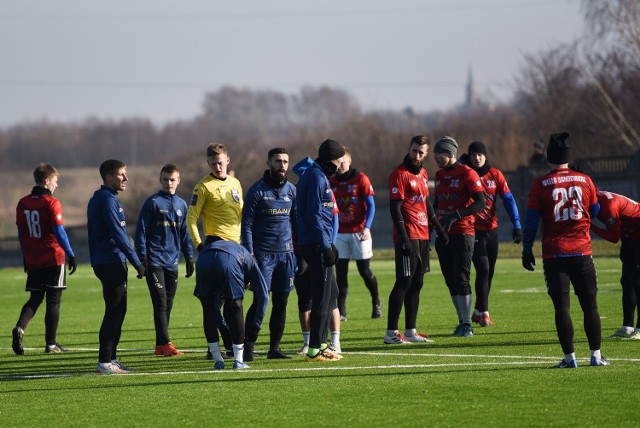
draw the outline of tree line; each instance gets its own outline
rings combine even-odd
[[[160,166],[168,161],[181,165],[187,182],[199,180],[202,169],[194,169],[194,177],[189,177],[189,165],[204,163],[204,149],[211,141],[221,142],[228,146],[234,169],[245,187],[251,184],[262,172],[267,149],[277,146],[288,147],[293,162],[307,155],[314,156],[320,142],[330,137],[349,147],[354,155],[354,166],[368,173],[374,183],[386,183],[388,172],[400,162],[413,135],[426,134],[435,139],[444,134],[453,136],[460,144],[461,154],[472,141],[485,141],[489,151],[488,160],[506,171],[527,163],[533,142],[558,130],[570,131],[576,157],[620,155],[635,152],[640,146],[640,48],[640,3],[632,0],[599,1],[582,0],[582,8],[589,32],[573,43],[526,55],[516,77],[517,89],[512,100],[496,106],[480,104],[472,109],[453,108],[449,110],[421,113],[410,110],[365,112],[349,92],[327,87],[305,87],[295,94],[227,87],[205,94],[201,113],[194,118],[156,126],[147,118],[137,117],[116,121],[93,117],[77,123],[58,123],[45,120],[18,123],[0,131],[0,165],[4,171],[33,168],[38,161],[47,161],[59,168],[96,167],[106,158],[120,158],[130,165]],[[435,171],[435,165],[430,159],[426,165],[431,176]]]

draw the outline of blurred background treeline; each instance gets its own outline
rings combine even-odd
[[[636,163],[640,138],[640,2],[627,0],[601,1],[584,0],[582,6],[589,31],[573,44],[551,47],[547,51],[524,54],[520,70],[514,78],[517,88],[511,100],[499,103],[487,96],[476,92],[472,70],[458,106],[446,111],[416,112],[411,109],[364,111],[351,94],[337,87],[306,87],[293,94],[275,91],[228,87],[204,94],[200,114],[190,119],[157,124],[144,117],[133,117],[117,121],[91,116],[80,122],[24,121],[0,129],[0,169],[2,176],[0,219],[0,238],[15,237],[15,206],[19,198],[29,192],[33,184],[32,171],[41,160],[52,164],[61,171],[60,186],[56,195],[62,202],[68,226],[84,225],[86,204],[93,191],[101,184],[97,168],[104,159],[115,158],[125,161],[131,179],[128,189],[121,196],[130,223],[134,223],[143,200],[158,189],[158,173],[164,163],[175,163],[181,168],[182,182],[179,193],[187,201],[194,184],[207,173],[205,147],[213,141],[227,145],[231,159],[231,167],[246,189],[262,175],[268,149],[279,146],[289,149],[292,164],[306,156],[315,157],[318,145],[326,138],[332,138],[349,147],[353,155],[353,166],[369,175],[378,193],[377,202],[383,202],[388,174],[403,159],[412,135],[427,134],[435,141],[441,135],[451,135],[459,142],[461,155],[472,141],[484,141],[488,148],[488,162],[508,173],[527,167],[537,140],[546,142],[550,133],[560,130],[570,131],[576,159],[587,159],[604,177],[611,168],[592,162],[596,160],[616,159],[613,174],[640,168]],[[436,166],[430,156],[425,164],[430,176],[434,176]],[[638,188],[630,184],[628,193],[637,198]],[[526,189],[528,183],[520,183],[516,189]],[[520,174],[518,180],[526,180],[530,175]],[[521,199],[527,196],[513,191]]]

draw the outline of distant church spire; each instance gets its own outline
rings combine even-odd
[[[466,110],[471,111],[476,109],[478,101],[477,98],[477,94],[472,71],[471,67],[469,67],[468,72],[468,76],[466,88],[466,95],[465,106]]]

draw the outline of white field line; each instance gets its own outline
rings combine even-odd
[[[481,359],[494,358],[502,361],[476,361],[464,363],[406,364],[396,364],[361,366],[335,366],[330,363],[294,368],[289,367],[280,369],[275,368],[265,369],[254,368],[239,370],[200,370],[157,372],[138,372],[134,370],[122,376],[169,376],[203,374],[256,373],[283,373],[329,371],[340,371],[404,369],[429,368],[464,367],[501,366],[547,365],[559,361],[560,357],[532,356],[520,356],[456,354],[401,353],[393,352],[345,352],[344,355],[359,355],[428,357],[470,358]],[[104,376],[96,373],[87,373],[82,373],[0,376],[0,380],[16,380],[62,378],[90,376]],[[637,363],[640,359],[609,358],[610,361],[630,362]],[[98,351],[96,349],[72,348],[76,350]],[[588,364],[589,359],[585,358],[577,361]],[[140,350],[124,349],[118,349],[122,352]],[[185,352],[202,352],[202,350],[188,350]],[[518,361],[504,361],[504,359],[513,359]]]

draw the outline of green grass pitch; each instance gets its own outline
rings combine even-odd
[[[294,357],[290,360],[267,360],[268,320],[255,347],[260,354],[248,370],[212,371],[212,363],[206,360],[199,302],[192,295],[194,280],[182,278],[171,319],[171,340],[186,353],[182,358],[153,357],[154,335],[151,304],[146,284],[130,273],[128,311],[119,348],[119,359],[135,370],[128,375],[110,376],[94,374],[97,358],[98,332],[104,306],[99,283],[88,265],[80,265],[63,295],[58,340],[70,352],[56,355],[44,354],[44,305],[25,332],[25,356],[15,356],[11,349],[11,331],[28,294],[24,292],[25,274],[19,269],[0,269],[2,300],[0,307],[0,426],[141,426],[164,425],[191,426],[473,426],[637,426],[637,393],[640,389],[640,341],[607,339],[621,324],[620,264],[616,257],[596,258],[599,281],[599,305],[603,329],[602,353],[612,362],[610,367],[588,367],[589,352],[577,299],[572,296],[572,311],[576,336],[576,351],[580,366],[577,370],[550,370],[563,357],[554,328],[552,304],[545,292],[540,260],[534,273],[523,270],[517,257],[498,260],[490,302],[495,327],[475,328],[475,337],[467,339],[449,336],[458,321],[437,264],[437,257],[432,253],[432,272],[425,276],[417,327],[435,340],[432,344],[384,345],[382,339],[386,326],[386,302],[394,280],[393,261],[374,259],[372,267],[380,286],[384,318],[372,321],[369,297],[352,261],[347,322],[342,324],[343,361],[311,365],[294,353],[302,346],[295,292],[291,296],[282,349]]]

